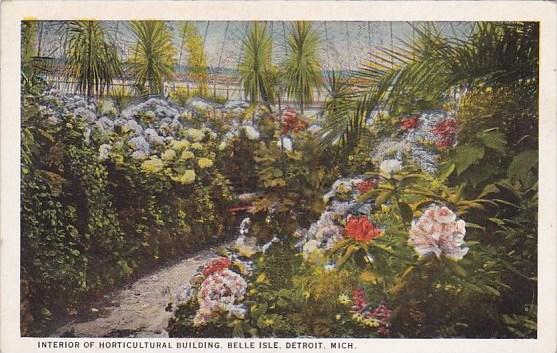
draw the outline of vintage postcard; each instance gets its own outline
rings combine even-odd
[[[1,169],[1,352],[101,351],[234,352],[292,351],[409,352],[555,352],[556,178],[556,5],[551,2],[171,2],[32,1],[2,3]]]

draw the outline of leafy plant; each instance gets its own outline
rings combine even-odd
[[[102,95],[108,91],[114,79],[121,75],[120,61],[118,55],[115,45],[107,40],[105,32],[100,21],[88,20],[82,20],[80,21],[72,21],[68,24],[69,28],[69,38],[68,45],[66,49],[67,58],[67,66],[66,77],[77,79],[77,90],[89,97],[96,95]]]
[[[272,84],[272,70],[271,66],[272,46],[272,42],[271,38],[267,32],[267,26],[258,22],[253,22],[250,27],[250,31],[246,39],[243,40],[243,49],[242,56],[239,67],[240,77],[246,97],[252,104],[261,101],[268,105],[274,101],[274,94]]]
[[[164,21],[130,21],[130,27],[132,34],[136,41],[133,46],[128,65],[134,77],[136,87],[140,93],[155,94],[163,93],[165,80],[173,77],[176,50],[173,44],[171,34]]]
[[[287,38],[287,42],[290,52],[283,65],[287,92],[290,97],[293,97],[299,101],[302,114],[304,110],[304,104],[313,102],[313,97],[315,90],[320,89],[323,84],[323,80],[321,72],[321,65],[317,56],[320,43],[320,39],[317,33],[312,28],[311,22],[299,22],[292,23],[290,32]]]
[[[202,97],[203,96],[207,95],[208,67],[203,40],[194,23],[190,22],[186,22],[181,25],[180,32],[182,40],[179,62],[181,65],[182,49],[185,43],[188,55],[187,64],[188,70],[188,74],[192,80],[198,84],[197,88]]]

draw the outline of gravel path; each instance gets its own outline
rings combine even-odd
[[[96,306],[92,306],[87,316],[80,315],[81,317],[55,330],[53,336],[59,336],[70,335],[78,337],[169,337],[165,329],[172,313],[165,311],[165,307],[174,297],[178,289],[191,278],[198,267],[216,256],[214,248],[204,250],[171,266],[163,268],[156,272],[140,279],[125,288],[106,296],[106,300]]]

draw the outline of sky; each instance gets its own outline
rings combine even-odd
[[[401,41],[411,40],[414,35],[412,24],[405,22],[373,22],[321,21],[312,23],[314,28],[322,39],[319,54],[324,70],[356,70],[360,65],[371,57],[376,48],[402,45]],[[216,70],[216,68],[237,69],[242,49],[242,39],[246,35],[249,22],[231,21],[200,21],[194,22],[203,38],[209,66]],[[63,55],[61,49],[65,38],[60,28],[63,22],[57,21],[45,21],[43,27],[43,36],[41,54],[59,58]],[[273,44],[273,63],[280,63],[288,53],[285,39],[290,27],[290,23],[282,21],[269,21],[268,27],[272,34]],[[125,58],[127,54],[127,48],[135,41],[125,21],[103,21],[109,35],[115,38],[119,45],[121,53]],[[437,22],[436,27],[447,37],[465,38],[469,33],[472,26],[471,22]],[[173,34],[176,47],[180,49],[181,41],[178,34],[181,22],[177,21],[168,22]],[[183,63],[187,57],[184,52]],[[414,27],[420,23],[413,22]]]

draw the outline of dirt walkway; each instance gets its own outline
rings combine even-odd
[[[174,297],[178,289],[190,279],[197,268],[215,256],[215,247],[201,252],[174,265],[162,269],[138,280],[126,288],[115,292],[109,295],[104,303],[91,307],[88,317],[82,317],[59,328],[54,332],[53,336],[72,335],[79,337],[169,337],[165,329],[171,313],[165,311],[165,307]]]

